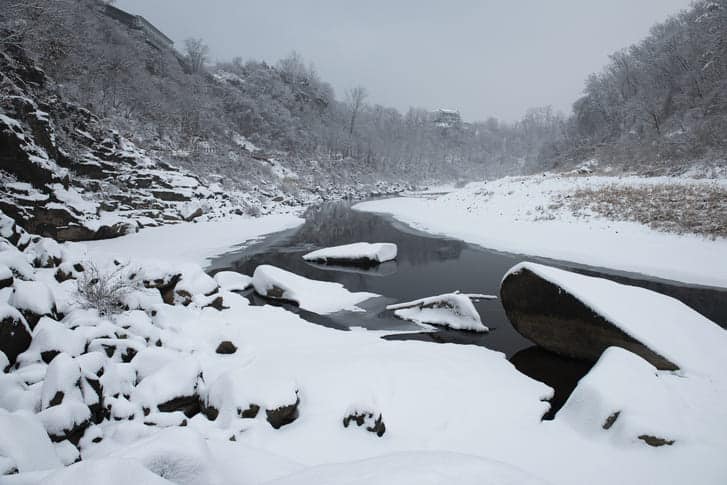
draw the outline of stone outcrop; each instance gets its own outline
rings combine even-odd
[[[503,306],[510,321],[518,332],[541,347],[558,354],[573,358],[595,362],[608,347],[614,346],[623,348],[640,356],[659,369],[674,370],[679,367],[669,360],[627,334],[612,322],[595,311],[565,289],[539,275],[527,268],[522,268],[518,271],[511,273],[503,280],[500,292]]]

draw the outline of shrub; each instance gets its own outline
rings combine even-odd
[[[83,308],[90,308],[97,309],[100,314],[106,316],[122,312],[125,306],[124,298],[132,292],[140,288],[139,283],[134,277],[135,273],[127,265],[115,263],[113,267],[103,270],[99,269],[93,262],[87,262],[83,265],[85,270],[77,280],[77,293],[79,302]]]

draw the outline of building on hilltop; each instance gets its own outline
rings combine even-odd
[[[106,4],[104,7],[104,13],[108,16],[124,24],[133,29],[138,30],[144,33],[146,38],[147,42],[158,49],[170,49],[175,45],[173,41],[142,16],[129,13],[112,5]]]
[[[460,125],[462,121],[460,113],[456,110],[446,109],[441,109],[441,108],[433,112],[433,122],[436,126],[446,128],[450,128],[455,127]]]

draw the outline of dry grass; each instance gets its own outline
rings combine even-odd
[[[690,184],[676,185],[658,185],[630,186],[611,185],[595,189],[582,189],[568,195],[559,197],[553,204],[568,207],[575,215],[585,215],[588,211],[613,220],[623,220],[641,223],[662,231],[683,234],[688,233],[704,235],[712,238],[727,237],[727,189],[718,185],[694,185]]]

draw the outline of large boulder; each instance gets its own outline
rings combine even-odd
[[[604,279],[585,276],[533,263],[523,263],[510,270],[501,283],[501,300],[508,317],[517,331],[543,348],[568,357],[596,362],[608,346],[620,347],[638,355],[659,369],[667,370],[685,369],[704,371],[725,366],[724,347],[727,343],[727,333],[716,324],[677,300],[642,288],[623,285]]]

